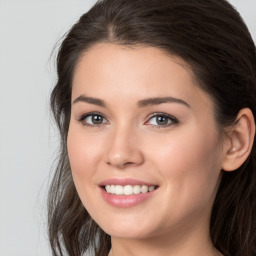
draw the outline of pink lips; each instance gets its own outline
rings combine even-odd
[[[102,182],[98,185],[101,187],[101,193],[105,201],[112,206],[116,207],[125,208],[131,207],[139,204],[143,202],[149,198],[153,196],[156,191],[156,190],[150,192],[137,194],[127,195],[118,195],[107,193],[104,188],[104,186],[109,185],[123,185],[121,186],[130,185],[138,185],[157,186],[154,184],[150,183],[133,179],[127,178],[123,179],[119,179],[113,178],[114,179],[109,179]]]

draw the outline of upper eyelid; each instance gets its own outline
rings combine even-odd
[[[96,115],[100,116],[107,120],[109,119],[103,114],[99,112],[95,111],[93,112],[89,112],[81,115],[78,119],[78,121],[81,121],[85,119],[86,117]]]
[[[76,120],[80,123],[82,123],[83,126],[92,127],[100,127],[101,125],[105,125],[109,123],[108,119],[106,118],[105,117],[105,116],[100,113],[95,112],[92,112],[88,113],[81,115],[79,119]],[[98,124],[96,124],[84,123],[85,119],[90,116],[94,116],[92,115],[96,115],[100,116],[108,122],[104,123],[105,122]]]
[[[151,128],[156,128],[160,129],[163,128],[161,129],[172,127],[178,125],[180,123],[179,119],[178,119],[172,115],[164,113],[158,113],[154,114],[148,117],[146,122],[144,124],[153,127]],[[156,117],[159,116],[164,116],[170,119],[172,121],[168,124],[164,124],[160,125],[152,124],[149,123],[151,119]]]
[[[163,116],[171,118],[169,119],[175,119],[173,120],[179,121],[178,118],[177,118],[174,116],[170,114],[160,112],[156,112],[156,113],[151,114],[147,117],[147,121],[154,117],[159,116]]]

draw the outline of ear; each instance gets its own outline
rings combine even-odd
[[[222,164],[222,169],[225,171],[233,171],[240,167],[244,163],[248,157],[251,151],[253,145],[255,133],[255,124],[254,117],[251,110],[249,108],[245,108],[240,110],[237,116],[235,124],[231,128],[225,141],[224,146],[224,156]]]

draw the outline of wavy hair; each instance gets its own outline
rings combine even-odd
[[[138,0],[134,1],[120,0],[100,0],[86,13],[79,20],[66,35],[59,49],[57,60],[57,71],[58,79],[51,95],[51,108],[60,133],[60,154],[48,196],[48,225],[49,237],[53,255],[58,256],[68,255],[73,256],[82,256],[85,252],[99,256],[107,256],[111,246],[110,237],[92,219],[82,204],[76,191],[71,173],[66,144],[70,118],[72,81],[76,66],[83,53],[96,43],[104,42],[130,46],[134,45],[151,46],[162,49],[168,54],[177,56],[184,60],[191,68],[200,88],[209,94],[214,101],[216,121],[221,129],[233,123],[239,111],[246,107],[250,108],[256,118],[256,52],[254,43],[245,24],[237,11],[226,0]],[[240,168],[232,172],[223,172],[221,182],[213,206],[210,224],[210,233],[214,246],[226,256],[256,256],[256,148],[255,140],[250,156]]]

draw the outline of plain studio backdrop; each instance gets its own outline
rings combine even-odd
[[[50,256],[46,228],[46,196],[52,164],[56,156],[58,145],[58,134],[52,121],[49,109],[49,98],[51,90],[56,80],[54,61],[61,37],[78,19],[85,12],[97,1],[94,0],[0,0],[0,130],[0,256]],[[256,42],[256,0],[232,0],[230,1],[238,10],[244,19]],[[52,50],[56,44],[55,51]]]

